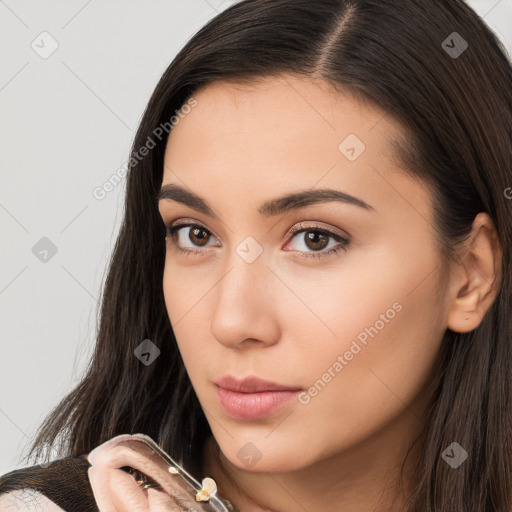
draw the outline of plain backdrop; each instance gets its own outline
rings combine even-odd
[[[43,418],[80,380],[93,348],[98,301],[108,261],[118,230],[123,208],[124,180],[101,200],[92,192],[102,185],[125,164],[136,128],[151,93],[162,73],[185,42],[206,22],[235,1],[231,0],[61,0],[0,0],[0,368],[0,475],[21,466],[20,461]],[[498,34],[512,56],[512,0],[481,0],[468,2]]]

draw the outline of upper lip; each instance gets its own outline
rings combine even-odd
[[[229,390],[237,392],[254,393],[268,391],[299,391],[301,388],[282,385],[277,383],[261,379],[257,377],[253,376],[246,377],[242,379],[238,379],[230,375],[226,375],[216,381],[215,384],[220,387]]]

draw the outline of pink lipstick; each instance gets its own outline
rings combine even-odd
[[[228,416],[234,419],[241,420],[256,420],[267,416],[276,411],[290,402],[297,397],[302,388],[286,386],[254,377],[247,377],[241,380],[231,376],[225,376],[215,382],[221,405]]]

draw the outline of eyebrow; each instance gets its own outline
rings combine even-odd
[[[339,202],[356,206],[369,211],[376,211],[373,207],[361,199],[344,192],[327,188],[320,189],[309,189],[302,191],[294,192],[266,202],[258,209],[258,213],[266,217],[275,216],[291,210],[298,210],[312,205],[329,202]],[[158,203],[163,200],[172,200],[183,204],[199,212],[211,217],[218,219],[218,217],[213,211],[205,200],[193,192],[176,184],[167,184],[162,186],[156,197]]]

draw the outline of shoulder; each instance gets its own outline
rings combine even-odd
[[[20,504],[26,504],[27,510],[41,510],[38,508],[34,509],[31,504],[40,499],[47,508],[40,508],[45,512],[98,512],[92,489],[88,477],[88,470],[90,464],[84,455],[55,460],[44,466],[36,465],[15,470],[0,476],[0,512],[9,512],[9,503],[16,504],[11,507],[13,511],[26,509],[19,508]]]
[[[32,489],[27,488],[13,491],[8,493],[4,493],[0,495],[0,512],[15,512],[32,511],[36,510],[39,512],[66,512],[43,494]]]

